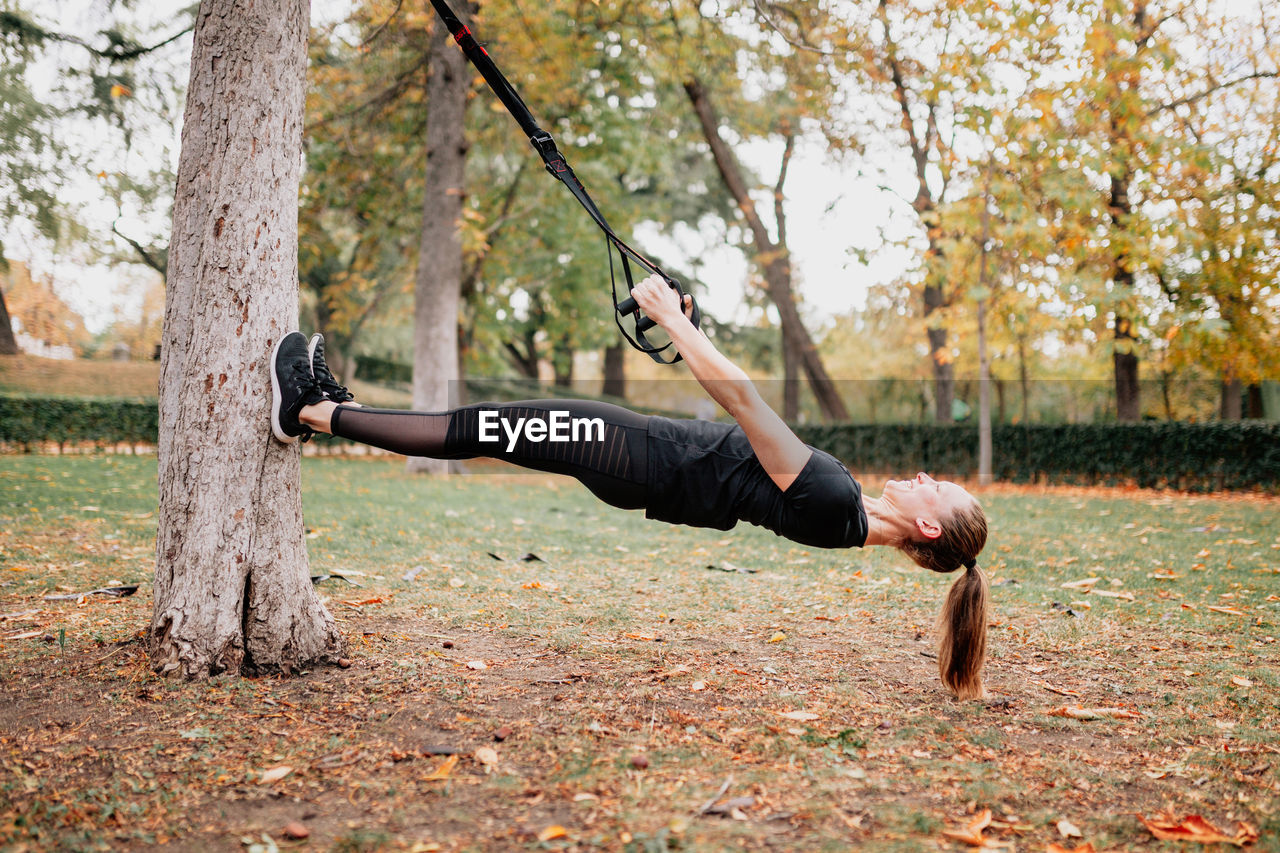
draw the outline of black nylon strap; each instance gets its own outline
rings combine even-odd
[[[618,252],[629,292],[635,285],[630,262],[662,277],[680,296],[682,305],[686,294],[678,281],[669,276],[654,263],[622,240],[612,229],[557,147],[553,137],[540,127],[525,103],[466,25],[459,20],[444,0],[430,0],[433,6],[464,53],[522,129],[543,160],[548,172],[566,186],[606,236],[616,325],[632,347],[648,354],[659,363],[672,364],[682,359],[678,352],[669,360],[662,359],[661,354],[672,346],[671,341],[660,347],[652,346],[643,333],[656,324],[641,315],[633,299],[628,296],[620,303],[618,299],[612,252]],[[635,318],[635,338],[628,334],[621,321],[624,314]],[[695,326],[700,325],[700,312],[695,302],[691,319]]]

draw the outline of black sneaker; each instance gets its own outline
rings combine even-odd
[[[354,396],[347,388],[339,384],[327,365],[324,358],[324,340],[322,334],[316,333],[310,340],[308,350],[312,374],[321,389],[329,399],[336,403],[341,403],[353,400]]]
[[[327,399],[312,375],[306,338],[300,332],[294,331],[282,336],[273,349],[271,367],[272,391],[272,431],[277,439],[285,443],[293,443],[301,437],[305,441],[314,432],[297,418],[304,407]]]

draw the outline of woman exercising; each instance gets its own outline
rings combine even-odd
[[[446,459],[497,458],[528,468],[574,476],[604,502],[623,509],[645,509],[646,517],[672,523],[726,530],[745,520],[802,544],[829,549],[889,544],[923,567],[938,572],[965,571],[951,587],[940,617],[939,667],[942,680],[960,698],[981,698],[988,604],[988,582],[975,561],[988,536],[986,518],[977,500],[958,484],[935,481],[923,472],[910,480],[888,480],[879,498],[867,497],[845,467],[831,455],[804,444],[762,399],[752,382],[690,322],[677,294],[658,276],[650,276],[631,291],[643,311],[668,333],[697,380],[737,424],[647,416],[597,401],[553,400],[476,404],[436,414],[360,407],[324,364],[322,337],[291,332],[277,343],[272,360],[272,429],[279,441],[292,442],[320,431],[402,454]]]

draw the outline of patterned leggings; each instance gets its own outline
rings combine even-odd
[[[501,403],[481,403],[438,413],[431,413],[339,405],[332,414],[331,429],[333,435],[405,455],[444,459],[495,458],[531,469],[574,476],[602,501],[623,509],[645,508],[648,489],[647,450],[648,417],[614,405],[595,401],[552,399]]]

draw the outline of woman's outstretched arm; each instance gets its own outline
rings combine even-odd
[[[743,429],[762,467],[780,489],[787,490],[808,461],[812,452],[790,429],[777,413],[765,403],[746,373],[716,349],[707,337],[690,322],[680,304],[678,295],[659,276],[653,275],[640,282],[631,293],[644,311],[668,333],[692,373],[709,395],[732,416]]]

